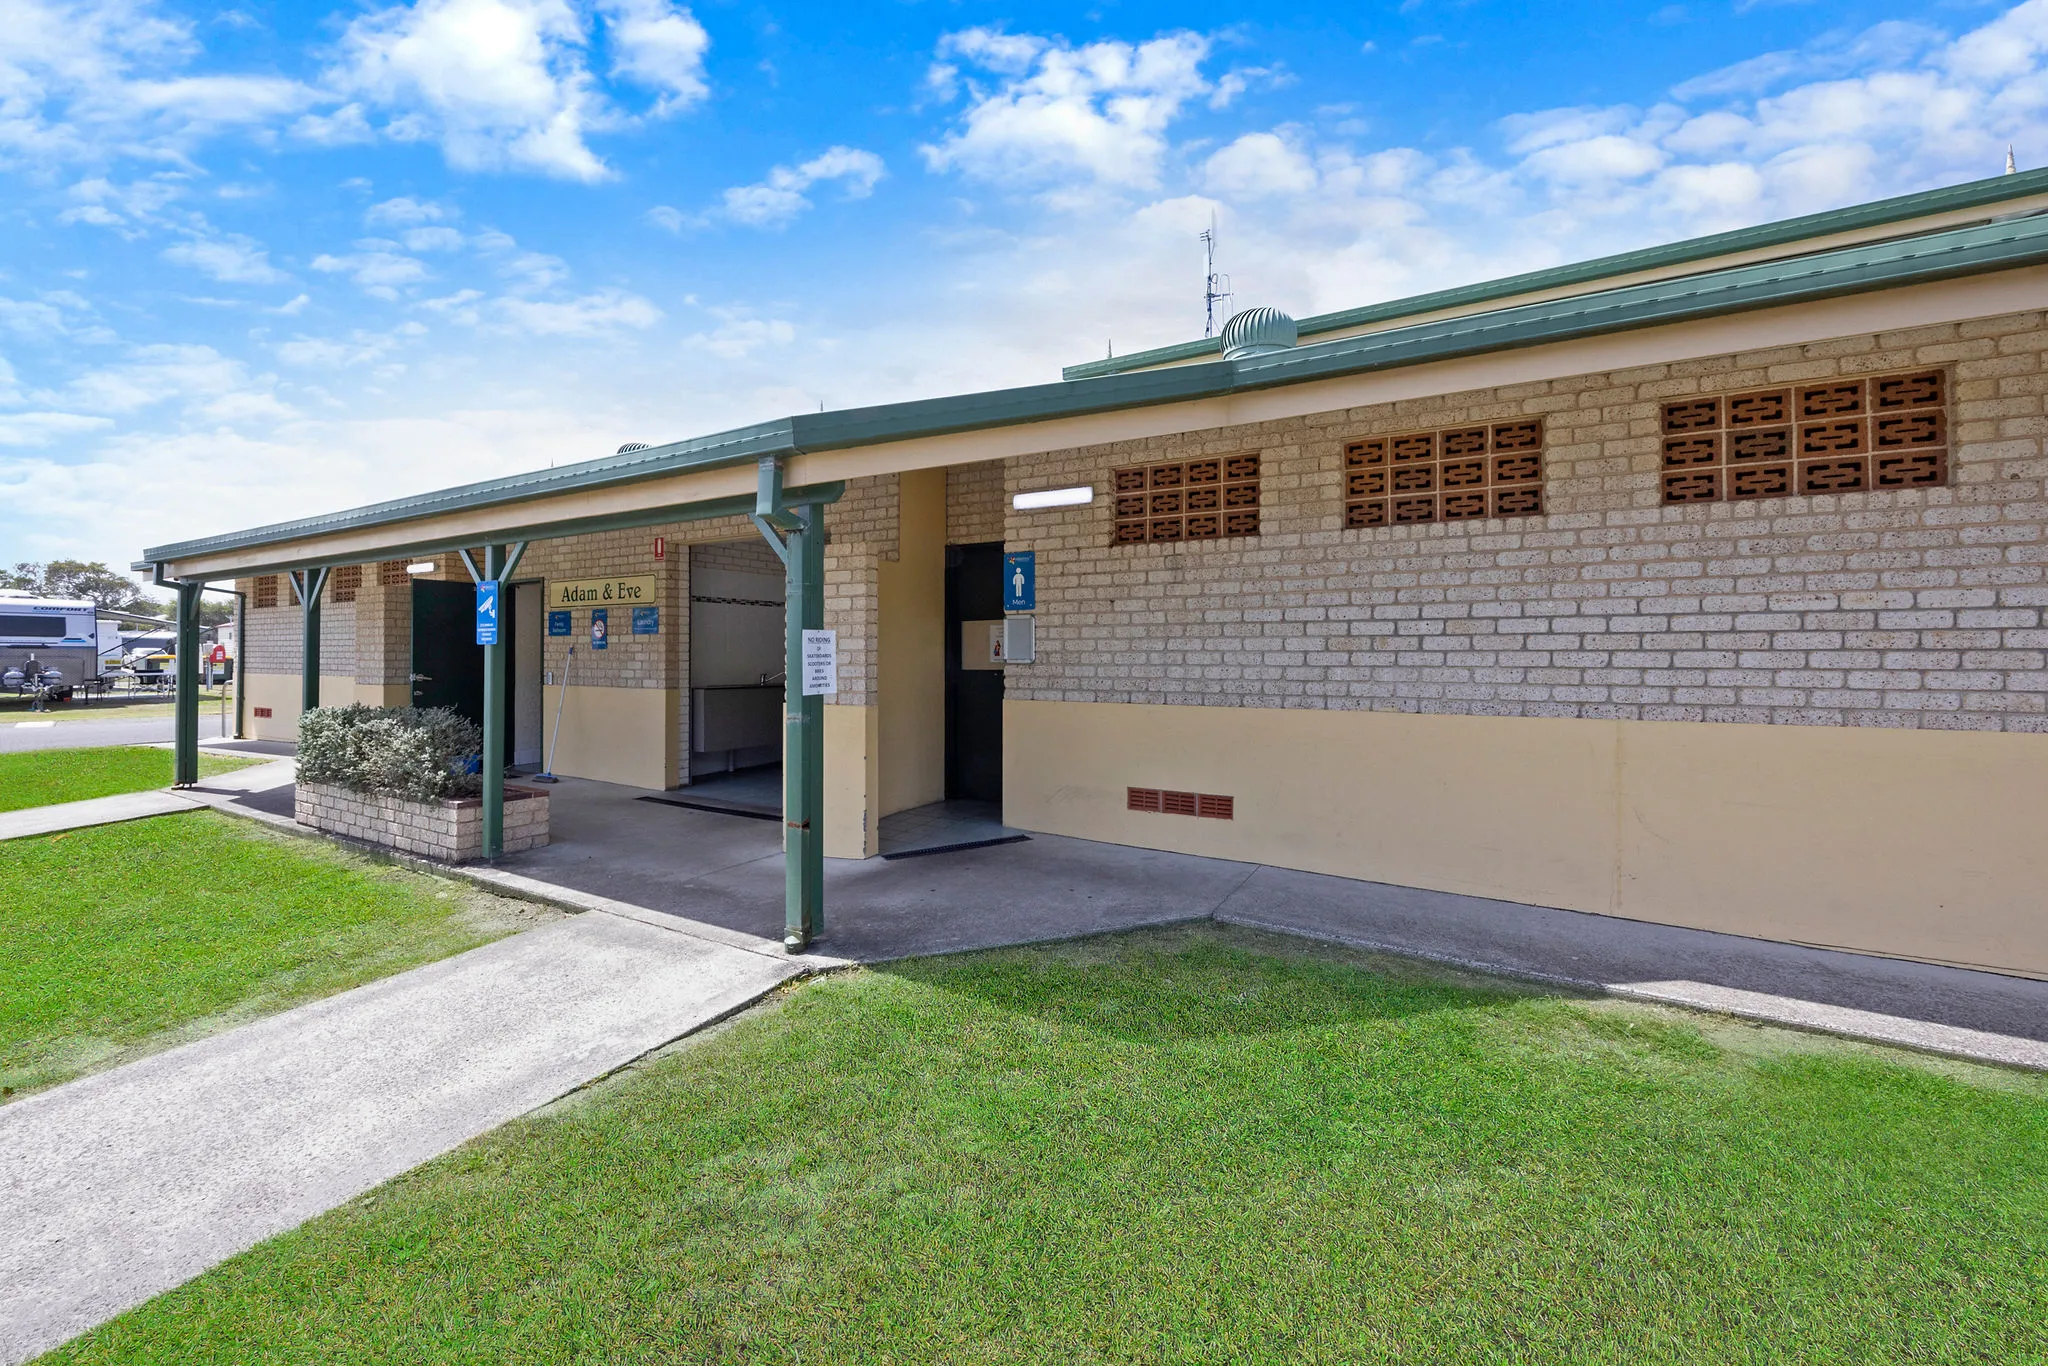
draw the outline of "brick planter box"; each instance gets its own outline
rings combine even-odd
[[[423,802],[387,794],[362,793],[329,784],[299,783],[295,790],[295,816],[298,823],[360,842],[449,863],[471,862],[482,857],[482,803],[478,797]],[[504,807],[504,853],[514,853],[549,843],[549,797],[544,791],[506,785]]]

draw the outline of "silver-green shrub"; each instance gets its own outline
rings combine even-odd
[[[473,795],[481,789],[480,775],[468,771],[481,751],[481,728],[450,709],[382,708],[358,705],[318,708],[303,714],[299,722],[298,780],[335,785],[366,793],[388,793],[420,801]]]

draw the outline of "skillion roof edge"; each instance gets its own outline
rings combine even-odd
[[[576,488],[606,487],[690,470],[720,468],[770,455],[815,452],[1203,398],[1800,302],[2048,261],[2048,216],[1988,224],[1633,286],[1314,344],[1269,356],[812,414],[593,461],[145,551],[146,562],[159,563],[314,535],[418,519],[446,509],[516,503]]]
[[[1572,285],[1720,256],[1963,209],[1988,206],[2048,191],[2048,168],[1966,182],[1962,184],[1596,258],[1590,260],[1308,317],[1298,323],[1301,336]],[[1204,338],[1063,367],[1062,379],[1077,380],[1125,373],[1134,369],[1220,355],[1220,338]]]

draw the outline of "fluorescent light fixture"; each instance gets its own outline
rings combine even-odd
[[[1018,511],[1089,504],[1094,500],[1095,492],[1092,486],[1040,490],[1018,493],[1013,497],[1013,507]]]
[[[432,560],[426,560],[408,564],[406,572],[410,575],[422,575],[434,573],[438,567],[437,562]]]

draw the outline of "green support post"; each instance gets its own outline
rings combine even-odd
[[[231,662],[235,715],[233,736],[237,739],[246,738],[246,691],[243,665],[246,659],[246,594],[238,590],[234,594],[236,600],[235,619],[235,656]]]
[[[176,648],[175,652],[174,787],[191,787],[198,783],[199,633],[199,608],[203,586],[201,582],[180,580],[173,585],[176,592]]]
[[[824,513],[821,504],[789,509],[786,545],[785,797],[786,917],[785,946],[794,950],[806,947],[824,932],[822,827],[823,785],[823,697],[803,694],[803,632],[823,628],[824,570]]]
[[[320,611],[321,601],[329,570],[325,567],[292,572],[290,578],[299,597],[302,610],[302,713],[316,709],[320,704],[321,631]]]
[[[499,583],[499,631],[493,643],[481,645],[484,659],[481,773],[482,779],[482,858],[493,862],[503,854],[504,798],[504,710],[506,666],[502,624],[507,616],[503,600],[503,586],[505,546],[485,545],[481,580]]]

